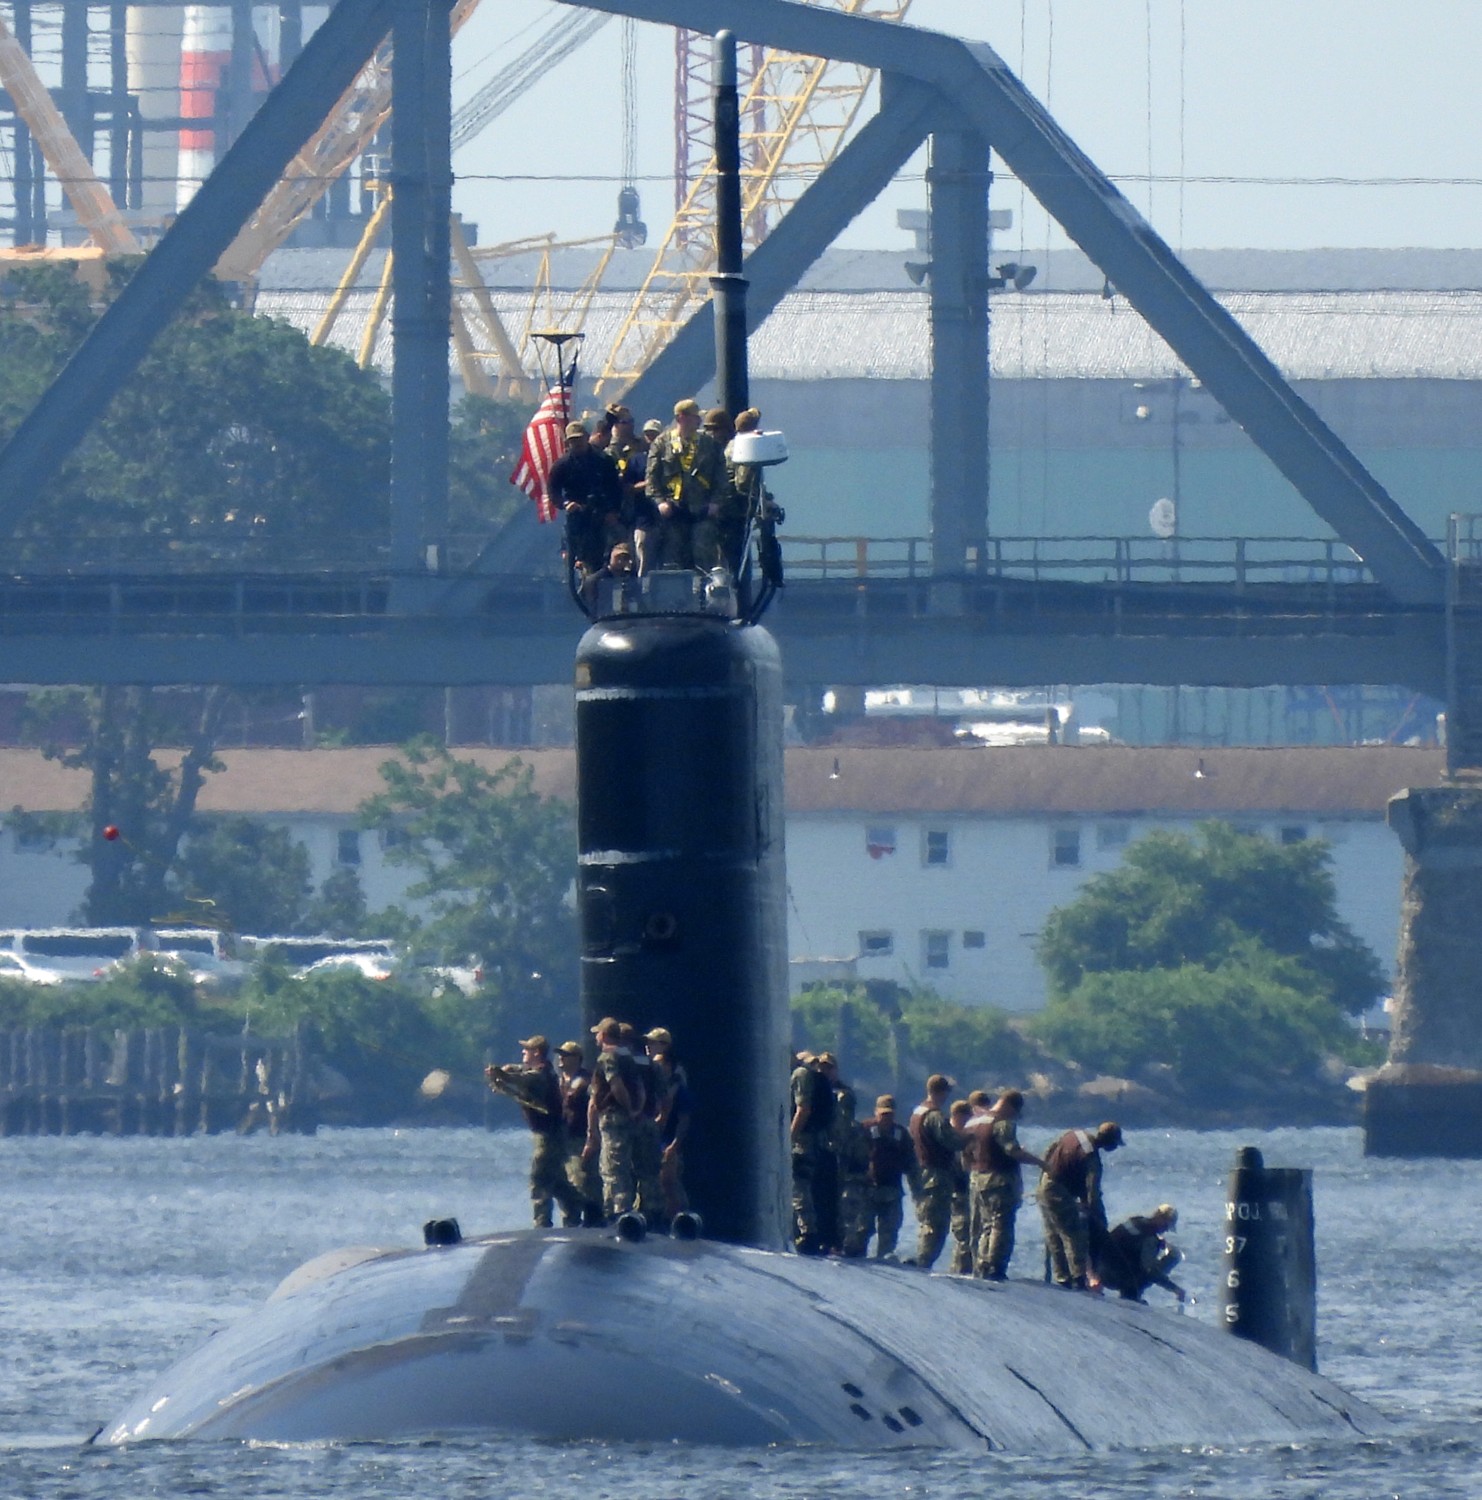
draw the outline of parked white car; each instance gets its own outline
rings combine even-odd
[[[59,985],[65,982],[64,977],[58,972],[46,969],[11,952],[0,951],[0,980],[13,980],[42,985]]]
[[[349,968],[378,979],[388,978],[396,970],[399,960],[394,944],[388,940],[338,939],[328,937],[244,936],[239,940],[243,956],[257,960],[268,960],[285,963],[297,975]]]

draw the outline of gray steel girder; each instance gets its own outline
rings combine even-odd
[[[882,191],[931,131],[939,102],[934,91],[920,84],[886,75],[879,111],[855,134],[826,172],[807,188],[769,236],[745,259],[748,317],[753,329],[774,309],[803,273],[848,225]],[[715,373],[714,319],[708,304],[691,317],[661,353],[650,364],[623,399],[635,409],[662,409],[704,385]]]
[[[892,72],[932,86],[963,122],[975,125],[1030,191],[1251,437],[1326,523],[1361,556],[1381,583],[1403,603],[1440,606],[1444,598],[1445,563],[1440,553],[1336,435],[1290,387],[1271,361],[1031,95],[990,47],[933,32],[778,0],[580,0],[584,7],[701,31],[731,30],[744,40]]]
[[[180,305],[210,269],[390,29],[391,0],[339,0],[215,170],[145,260],[0,453],[0,528],[11,528],[43,498],[45,481],[76,445],[141,360]]]
[[[788,682],[872,686],[883,682],[928,681],[944,686],[1038,686],[1051,681],[1250,687],[1278,684],[1399,684],[1440,697],[1445,687],[1443,631],[1438,621],[1409,613],[1376,633],[1286,633],[1255,637],[1193,630],[1115,636],[1069,622],[1033,630],[998,630],[979,618],[929,615],[873,621],[794,615],[785,599],[767,620],[781,646]],[[235,686],[352,684],[389,686],[526,685],[569,681],[573,651],[583,623],[563,598],[559,607],[537,620],[472,631],[469,621],[400,620],[352,634],[305,625],[259,634],[8,633],[0,642],[4,680],[41,684],[231,684]]]

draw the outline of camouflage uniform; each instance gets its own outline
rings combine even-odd
[[[951,1202],[950,1229],[953,1243],[950,1270],[953,1274],[966,1275],[971,1273],[973,1265],[973,1247],[970,1176],[960,1152],[952,1172],[953,1189]],[[953,1128],[959,1128],[954,1119]]]
[[[491,1076],[490,1085],[516,1099],[532,1133],[532,1155],[529,1180],[534,1227],[552,1227],[552,1199],[560,1202],[564,1214],[580,1217],[584,1200],[565,1176],[566,1142],[559,1080],[548,1061],[535,1066],[512,1066],[496,1070],[498,1082]]]
[[[641,1078],[645,1094],[643,1111],[633,1121],[633,1159],[638,1207],[650,1227],[662,1227],[668,1220],[661,1177],[662,1153],[658,1113],[662,1106],[661,1085],[657,1071],[650,1058],[634,1056],[633,1060]]]
[[[599,1169],[602,1181],[604,1211],[611,1217],[630,1211],[635,1205],[636,1185],[634,1161],[634,1122],[632,1113],[612,1096],[611,1088],[614,1080],[621,1080],[632,1098],[638,1090],[638,1079],[629,1054],[618,1049],[604,1046],[593,1073],[592,1094],[600,1140]]]
[[[939,1106],[927,1101],[914,1110],[910,1129],[920,1168],[916,1204],[918,1231],[916,1263],[928,1270],[936,1263],[949,1228],[954,1187],[952,1163],[966,1141],[946,1120]]]
[[[1054,1283],[1066,1287],[1086,1287],[1092,1276],[1090,1241],[1094,1223],[1106,1224],[1101,1197],[1101,1157],[1092,1134],[1083,1130],[1066,1131],[1045,1153],[1045,1169],[1037,1189],[1045,1231],[1046,1250]]]
[[[973,1268],[975,1276],[1001,1281],[1005,1276],[1014,1251],[1016,1219],[1023,1195],[1020,1164],[1008,1153],[1018,1146],[1016,1121],[1007,1117],[994,1120],[989,1128],[993,1164],[990,1169],[972,1173],[972,1190],[978,1229]]]
[[[563,1113],[565,1124],[565,1170],[567,1179],[581,1195],[587,1207],[586,1216],[590,1219],[600,1215],[603,1193],[596,1165],[583,1157],[587,1131],[587,1114],[590,1098],[589,1087],[591,1075],[584,1068],[561,1079]],[[563,1223],[569,1226],[582,1221],[580,1217],[563,1211]]]
[[[807,1063],[794,1069],[790,1083],[791,1106],[794,1117],[802,1107],[808,1111],[806,1123],[792,1140],[792,1160],[794,1239],[799,1249],[821,1250],[819,1210],[815,1195],[815,1182],[828,1146],[832,1124],[832,1093],[825,1080]],[[830,1107],[826,1111],[820,1107],[826,1100]]]
[[[648,541],[648,566],[683,568],[695,566],[700,549],[708,557],[715,553],[715,520],[706,514],[712,502],[724,507],[731,495],[731,484],[722,449],[707,433],[697,430],[687,442],[676,425],[662,432],[649,450],[645,482],[647,498],[655,503],[672,502],[678,514],[658,523],[657,549]]]
[[[870,1151],[868,1134],[862,1125],[856,1122],[852,1091],[840,1090],[838,1094],[839,1107],[836,1117],[835,1148],[838,1165],[840,1249],[846,1257],[857,1258],[865,1254],[869,1239]]]
[[[864,1127],[870,1155],[865,1241],[873,1234],[875,1238],[875,1258],[893,1257],[903,1219],[903,1178],[914,1175],[914,1151],[908,1131],[893,1120],[887,1127],[877,1118],[865,1122]]]

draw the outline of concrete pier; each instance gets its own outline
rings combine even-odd
[[[1365,1153],[1385,1156],[1482,1157],[1482,785],[1459,783],[1440,787],[1409,789],[1390,800],[1387,818],[1405,851],[1399,947],[1396,968],[1389,1060],[1365,1093]]]

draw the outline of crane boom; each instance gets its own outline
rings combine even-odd
[[[765,237],[772,222],[837,155],[856,119],[875,75],[873,70],[854,64],[768,49],[763,52],[740,103],[744,225],[753,242]],[[709,294],[709,274],[714,262],[714,155],[692,181],[645,280],[623,321],[596,386],[596,392],[611,399],[627,390]],[[810,0],[821,7],[892,22],[902,20],[912,0]]]
[[[451,130],[451,149],[456,151],[475,137],[495,119],[512,105],[555,63],[563,60],[582,46],[613,18],[607,12],[566,11],[517,58],[503,68],[454,113]]]
[[[99,180],[20,43],[0,19],[0,83],[10,95],[18,114],[26,123],[78,217],[79,224],[105,253],[117,255],[139,254],[142,250],[103,183]]]
[[[391,42],[389,36],[337,103],[320,128],[291,161],[283,175],[215,265],[215,275],[222,280],[252,281],[264,262],[352,162],[369,145],[391,115]],[[449,21],[454,35],[475,10],[479,0],[457,0]]]

